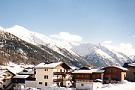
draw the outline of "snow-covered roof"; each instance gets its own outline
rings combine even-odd
[[[24,70],[18,73],[18,74],[23,75],[33,75],[34,73],[34,69],[24,69]]]
[[[59,62],[55,63],[51,63],[49,64],[41,63],[34,67],[37,68],[53,68],[57,67],[57,66],[62,64],[64,62]]]
[[[7,69],[14,74],[16,74],[24,70],[24,68],[19,66],[12,66],[14,67],[8,66]]]
[[[108,66],[103,68],[103,69],[109,67],[113,67],[118,68],[122,70],[127,71],[128,69],[121,66],[115,65],[111,65],[113,66]]]
[[[71,73],[92,73],[92,71],[90,70],[76,70]]]
[[[135,68],[135,63],[130,63],[132,64],[128,64],[128,66],[134,66]]]
[[[70,66],[70,67],[72,70],[79,69],[78,67],[74,66]]]
[[[12,78],[24,78],[24,79],[29,77],[29,75],[17,75]]]
[[[32,65],[25,65],[24,68],[34,68],[36,66]]]
[[[92,69],[90,70],[94,73],[103,73],[104,71],[105,70],[96,69]]]
[[[88,70],[76,70],[73,72],[71,73],[103,73],[105,71],[103,70],[95,69],[92,69]]]

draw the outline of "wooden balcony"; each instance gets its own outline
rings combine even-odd
[[[54,72],[54,75],[60,75],[71,74],[71,72]]]
[[[54,82],[62,82],[64,80],[61,78],[59,79],[53,79]]]
[[[57,78],[59,79],[53,79],[54,82],[59,82],[66,81],[70,81],[71,79],[62,78],[64,79],[60,78]]]

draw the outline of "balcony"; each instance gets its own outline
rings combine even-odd
[[[54,72],[54,75],[65,75],[67,73],[65,72]]]
[[[65,76],[67,77],[59,76],[54,76],[53,79],[53,81],[68,81],[72,80],[71,76]]]
[[[53,79],[54,82],[62,82],[64,80],[61,78],[59,79]]]
[[[54,72],[54,75],[60,75],[71,74],[71,72]]]

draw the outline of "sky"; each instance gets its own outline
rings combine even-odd
[[[19,25],[29,29],[30,30],[44,34],[51,37],[59,38],[63,38],[65,36],[70,36],[70,35],[78,39],[76,40],[81,41],[95,43],[103,42],[106,43],[112,43],[116,44],[125,43],[129,46],[131,44],[135,46],[135,0],[0,0],[0,26],[7,28],[11,27],[15,25]]]

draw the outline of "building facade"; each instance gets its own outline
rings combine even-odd
[[[36,66],[35,68],[36,74],[35,73],[36,83],[36,87],[40,89],[41,88],[43,88],[55,86],[62,86],[60,87],[66,86],[70,86],[71,84],[71,74],[70,76],[71,72],[71,68],[66,64],[62,62],[57,62],[59,63],[54,63],[48,64],[42,63]]]
[[[106,71],[104,73],[104,78],[103,79],[104,83],[116,83],[120,81],[125,80],[126,76],[127,69],[123,67],[119,66],[109,66],[102,69]]]
[[[76,71],[72,72],[73,78],[73,83],[74,81],[73,86],[77,89],[92,90],[94,90],[94,88],[100,87],[102,83],[103,75],[104,70],[94,69],[88,69],[90,68],[86,69],[82,68],[84,69],[74,70]]]
[[[126,63],[125,62],[124,67],[128,69],[127,73],[126,78],[128,81],[135,82],[135,63],[131,63],[131,64]]]

